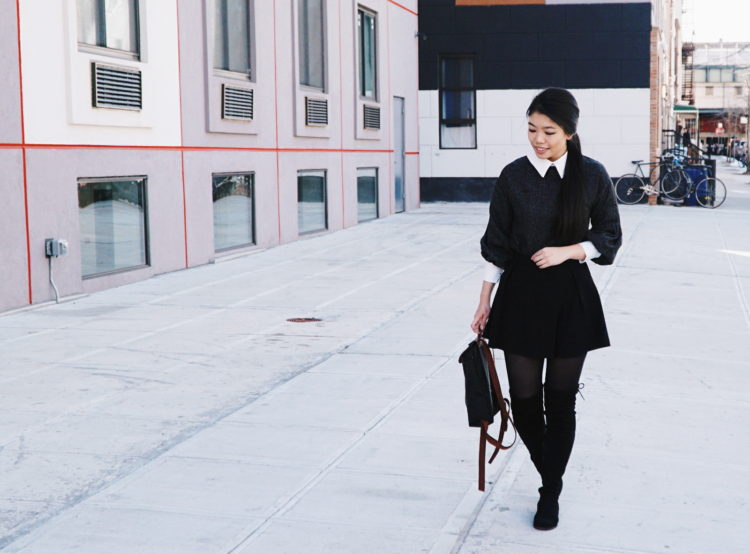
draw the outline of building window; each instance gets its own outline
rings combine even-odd
[[[214,174],[212,179],[214,227],[214,245],[216,252],[234,248],[248,246],[255,243],[254,208],[254,176],[251,172],[244,174]]]
[[[325,45],[324,4],[323,0],[299,0],[298,9],[299,49],[299,60],[300,84],[324,90],[325,86]]]
[[[707,82],[721,82],[721,68],[715,67],[706,69],[707,75]]]
[[[326,196],[326,171],[321,170],[317,171],[298,171],[298,222],[299,234],[303,234],[327,229]]]
[[[377,99],[377,76],[376,33],[377,29],[376,22],[376,14],[360,9],[358,11],[358,37],[359,71],[360,95],[365,98]]]
[[[357,168],[357,190],[358,212],[358,221],[361,222],[378,218],[377,205],[378,207],[378,172],[377,168]]]
[[[250,10],[248,0],[213,0],[214,6],[214,68],[251,75],[250,28]]]
[[[735,80],[734,70],[733,66],[728,68],[722,68],[722,74],[721,78],[722,82],[734,82]]]
[[[138,56],[140,51],[139,34],[138,0],[77,0],[78,36],[78,44],[106,48],[123,52],[133,56]]]
[[[735,94],[739,96],[742,95],[743,91],[743,87],[741,86],[735,86]]]
[[[704,68],[695,68],[697,69],[693,69],[693,78],[695,82],[706,82],[707,80],[706,75],[706,71],[708,71]]]
[[[440,148],[444,149],[459,148],[476,148],[476,99],[473,75],[474,61],[472,57],[464,56],[447,56],[440,59],[440,88],[439,92],[440,114]]]
[[[706,96],[713,96],[714,92],[714,87],[712,86],[706,86],[705,88],[705,92]]]
[[[146,195],[146,178],[127,178],[107,180],[82,179],[78,181],[79,212],[81,245],[82,273],[83,277],[90,277],[106,273],[145,266],[149,264],[148,253]]]

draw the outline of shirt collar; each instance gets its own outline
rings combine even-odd
[[[562,178],[564,175],[568,153],[567,150],[559,159],[554,162],[552,162],[547,159],[538,158],[535,154],[527,154],[527,158],[536,169],[541,176],[545,177],[546,173],[550,166],[554,165]]]

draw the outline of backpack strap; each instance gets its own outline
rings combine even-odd
[[[489,460],[489,464],[493,462],[500,450],[507,450],[513,446],[517,439],[517,431],[508,409],[510,405],[508,400],[503,397],[494,361],[494,357],[491,350],[486,342],[478,337],[478,342],[481,350],[487,362],[491,385],[497,399],[500,405],[499,410],[501,418],[499,434],[497,439],[489,435],[488,430],[489,424],[487,420],[482,420],[481,425],[479,452],[479,491],[485,491],[485,477],[486,443],[492,444],[495,448]],[[508,423],[512,424],[514,431],[514,437],[512,442],[508,445],[502,445],[504,436],[508,428]]]

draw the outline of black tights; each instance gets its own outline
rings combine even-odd
[[[557,498],[562,488],[562,478],[574,443],[576,423],[575,418],[575,397],[586,355],[569,358],[547,358],[546,380],[542,391],[542,377],[544,358],[534,358],[505,353],[505,361],[509,378],[511,402],[516,429],[529,451],[531,458],[542,478],[543,490]]]
[[[528,399],[542,390],[542,372],[544,364],[544,358],[534,358],[513,354],[505,353],[505,361],[509,382],[511,398]],[[586,354],[580,356],[568,358],[547,358],[546,388],[557,391],[578,391],[579,382]]]

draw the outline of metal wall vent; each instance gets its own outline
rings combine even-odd
[[[142,109],[142,88],[141,71],[130,68],[113,66],[96,63],[92,63],[92,101],[94,107],[102,107],[137,110]]]
[[[223,83],[222,88],[222,119],[232,119],[249,121],[253,119],[254,105],[254,91],[251,89],[229,86]]]
[[[328,123],[328,104],[326,99],[306,97],[306,125],[311,126],[326,126]]]
[[[372,106],[364,105],[364,129],[380,129],[380,108]]]

